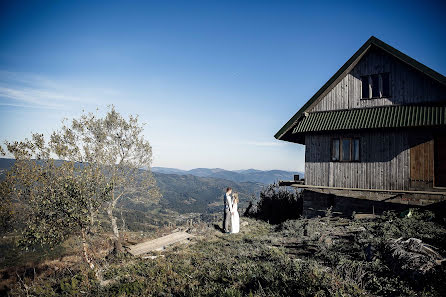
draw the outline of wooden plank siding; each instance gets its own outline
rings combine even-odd
[[[347,132],[340,131],[325,133],[305,134],[306,151],[305,156],[305,185],[373,189],[403,190],[424,189],[432,189],[434,180],[434,135],[427,130],[392,130],[362,130]],[[353,69],[330,91],[318,100],[308,112],[352,109],[392,105],[431,104],[445,104],[446,98],[446,87],[436,81],[381,50],[375,49],[367,52]],[[331,139],[336,137],[353,137],[360,138],[360,162],[334,162],[330,161],[331,145]],[[390,94],[389,98],[369,99],[361,99],[362,93],[362,87],[361,76],[388,72],[390,76]]]
[[[305,140],[306,149],[305,154],[305,184],[308,185],[355,188],[376,189],[409,190],[410,186],[410,164],[409,134],[405,131],[374,131],[364,132],[358,133],[344,133],[340,132],[331,134],[318,134],[306,135]],[[333,162],[330,160],[331,148],[331,139],[336,137],[353,137],[360,138],[360,162]]]
[[[371,107],[387,105],[405,105],[423,103],[444,102],[446,99],[446,87],[440,84],[427,76],[398,60],[381,50],[376,49],[368,51],[354,68],[329,92],[316,103],[308,112]],[[390,75],[390,98],[368,99],[361,99],[362,93],[361,76],[381,73],[388,72]]]

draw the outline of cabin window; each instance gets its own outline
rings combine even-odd
[[[355,161],[359,161],[359,139],[353,139],[352,148],[352,160]]]
[[[340,158],[339,139],[333,139],[332,142],[332,153],[331,160],[334,161],[339,161]]]
[[[372,93],[371,97],[374,98],[379,98],[380,96],[379,79],[379,75],[377,74],[373,75],[371,75],[371,85]]]
[[[362,99],[386,98],[391,96],[390,91],[390,77],[389,73],[379,73],[381,74],[376,74],[364,76],[361,76],[361,85],[362,89],[361,93]]]
[[[331,145],[331,161],[360,161],[360,138],[333,138]]]
[[[366,99],[370,98],[369,85],[369,76],[363,76],[361,77],[362,85],[362,98]]]
[[[345,139],[342,139],[341,144],[342,142],[341,151],[341,160],[344,161],[350,161],[351,159],[351,139],[347,139],[349,138]]]

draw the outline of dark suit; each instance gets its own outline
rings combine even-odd
[[[225,193],[224,198],[224,211],[223,224],[223,228],[225,232],[229,232],[229,222],[231,218],[232,202],[232,200],[231,196]]]

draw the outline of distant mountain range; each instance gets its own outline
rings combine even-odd
[[[223,195],[226,187],[231,187],[236,191],[240,193],[241,207],[246,207],[249,200],[252,195],[258,196],[258,193],[265,184],[269,184],[279,180],[289,180],[293,179],[293,174],[298,174],[303,178],[303,173],[278,170],[261,171],[253,169],[233,171],[218,169],[198,168],[187,171],[173,168],[153,167],[152,169],[163,197],[160,202],[161,209],[169,209],[179,213],[212,213],[216,211],[220,211],[223,203]],[[14,159],[0,158],[0,179],[3,172],[9,168],[14,164]],[[131,201],[127,199],[122,202],[124,207],[129,209],[142,210],[142,206],[138,205],[133,205]]]
[[[217,173],[222,170],[204,169],[198,169],[192,170],[193,174],[184,171],[166,168],[163,173],[156,169],[154,171],[154,175],[163,197],[159,202],[163,209],[169,209],[179,213],[211,213],[215,211],[221,211],[223,201],[223,197],[226,187],[232,187],[235,191],[239,192],[242,206],[246,206],[249,200],[252,195],[257,195],[263,186],[261,182],[239,182],[217,177],[205,176],[206,174]],[[13,166],[15,159],[0,158],[0,181],[3,172]],[[150,211],[138,204],[133,203],[131,200],[126,198],[121,202],[123,207],[129,209]]]
[[[200,177],[224,179],[238,183],[245,182],[250,182],[266,184],[270,184],[282,180],[293,180],[295,174],[298,174],[302,179],[305,173],[296,171],[296,172],[280,170],[268,170],[264,171],[255,169],[237,170],[232,171],[219,168],[197,168],[190,170],[183,170],[174,168],[160,167],[152,167],[152,171],[155,173],[182,175],[190,175]],[[10,167],[14,164],[14,159],[0,158],[0,172]]]
[[[158,167],[153,167],[152,171],[156,173],[184,175],[191,175],[199,177],[206,177],[224,179],[235,182],[255,182],[265,184],[269,184],[281,180],[293,180],[295,174],[299,174],[302,179],[304,177],[304,173],[279,170],[269,170],[265,171],[253,169],[231,171],[218,168],[198,168],[190,170],[183,170],[174,168]]]

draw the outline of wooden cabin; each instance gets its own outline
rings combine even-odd
[[[428,204],[432,202],[445,199],[446,189],[446,78],[442,75],[415,60],[380,40],[372,36],[275,135],[276,139],[305,145],[305,180],[303,185],[296,186],[318,191],[322,193],[340,194],[355,198],[387,199],[374,194],[387,194],[392,202],[415,204]]]

